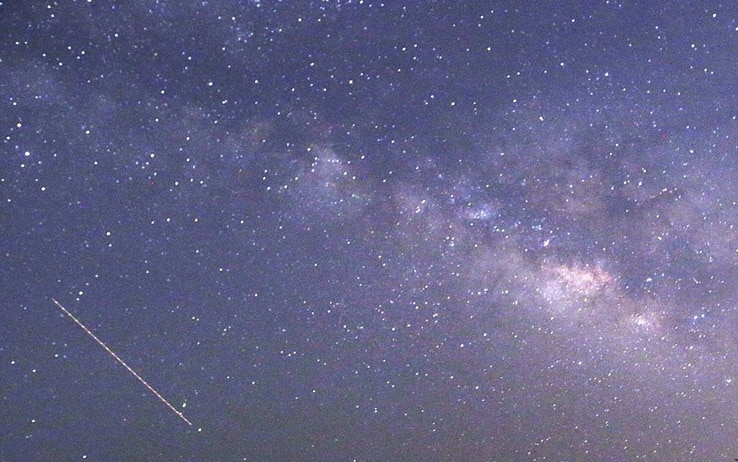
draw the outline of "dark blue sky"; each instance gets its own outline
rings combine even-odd
[[[734,280],[738,277],[738,122],[738,13],[721,2],[441,2],[295,1],[103,2],[0,2],[0,289],[0,460],[302,461],[727,460],[737,457],[735,416],[738,412],[738,313]],[[53,304],[56,298],[195,425],[188,427]]]

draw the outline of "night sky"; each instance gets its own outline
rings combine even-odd
[[[546,2],[490,1],[118,1],[0,2],[0,461],[130,460],[163,461],[455,461],[733,460],[738,454],[738,14],[732,2],[599,0]],[[55,305],[60,302],[191,422],[188,426]]]

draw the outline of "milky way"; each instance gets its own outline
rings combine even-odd
[[[397,5],[371,1],[135,2],[123,5],[93,2],[0,4],[0,127],[4,146],[0,164],[0,251],[4,302],[0,343],[0,460],[459,460],[730,460],[738,456],[735,437],[738,408],[738,312],[735,305],[738,256],[737,92],[738,17],[718,2],[565,2],[547,6],[514,2],[402,2]],[[54,308],[54,297],[194,423],[190,429]]]

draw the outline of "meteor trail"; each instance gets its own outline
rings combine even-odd
[[[112,356],[114,359],[124,367],[152,393],[171,410],[179,417],[189,425],[193,425],[186,417],[149,384],[134,370],[129,366],[114,352],[101,340],[79,320],[59,302],[53,298],[50,299],[69,317]]]

